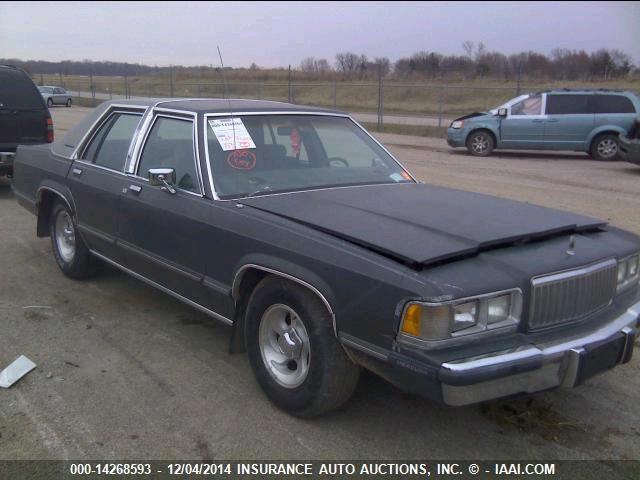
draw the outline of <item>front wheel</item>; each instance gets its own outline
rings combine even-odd
[[[591,145],[590,154],[595,160],[606,161],[616,160],[618,153],[618,139],[617,135],[611,134],[603,134],[595,139]]]
[[[92,275],[95,271],[97,265],[91,254],[79,234],[72,214],[67,205],[61,201],[57,201],[52,208],[50,220],[50,233],[54,255],[57,263],[59,267],[66,276],[75,279],[83,279]]]
[[[334,334],[332,318],[323,302],[308,289],[279,277],[266,277],[257,286],[250,298],[245,321],[245,341],[251,366],[258,382],[268,397],[275,405],[293,415],[310,418],[336,409],[350,398],[357,384],[360,369],[348,357]]]
[[[65,107],[71,107],[72,105],[72,99],[70,98],[68,98],[65,105],[67,106]]]
[[[50,97],[48,100],[47,98],[47,107],[50,108],[53,106],[53,101]]]
[[[490,155],[495,147],[495,142],[493,137],[487,130],[480,130],[471,132],[466,142],[466,146],[471,155],[483,157]]]

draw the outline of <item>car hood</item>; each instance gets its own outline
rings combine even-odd
[[[490,112],[475,112],[470,114],[456,118],[454,121],[466,120],[473,119],[477,119],[482,120],[490,118],[495,118],[495,115]]]
[[[421,184],[411,183],[339,188],[270,195],[238,200],[243,204],[293,220],[414,266],[427,265],[475,254],[483,250],[509,245],[515,242],[539,240],[553,236],[600,228],[604,226],[603,222],[584,216],[481,194]]]

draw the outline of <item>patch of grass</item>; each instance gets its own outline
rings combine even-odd
[[[507,401],[486,402],[480,405],[480,411],[485,417],[494,422],[503,429],[515,429],[521,432],[537,434],[546,440],[564,444],[570,443],[574,435],[585,434],[588,430],[588,426],[564,417],[558,412],[553,409],[551,405],[542,400],[531,397],[526,397]]]
[[[368,130],[372,132],[389,133],[404,135],[418,136],[440,138],[446,138],[447,131],[447,127],[409,125],[393,124],[384,124],[380,131],[377,127],[377,123],[369,122],[361,122],[362,125]]]
[[[483,111],[495,107],[516,96],[518,86],[513,82],[507,82],[496,79],[473,80],[462,82],[452,82],[445,79],[405,81],[388,79],[384,83],[384,108],[386,114],[434,115],[441,112],[445,119],[476,111]],[[280,101],[289,101],[289,89],[284,71],[271,71],[261,70],[253,73],[236,71],[228,72],[226,90],[222,84],[222,78],[215,72],[204,73],[200,76],[177,74],[173,86],[173,95],[183,97],[209,97],[220,98],[226,95],[232,98],[250,98]],[[326,76],[313,77],[295,72],[291,91],[293,103],[335,108],[352,111],[376,111],[378,107],[378,82],[374,80],[334,80]],[[607,88],[640,91],[640,81],[631,79],[605,82],[575,82],[549,81],[526,82],[520,91],[527,92],[555,88]],[[126,84],[130,95],[166,97],[171,95],[170,80],[167,75],[151,75],[136,77],[128,77]],[[93,83],[97,92],[124,95],[125,83],[124,77],[110,76],[93,76]],[[62,84],[73,93],[90,90],[90,78],[80,76],[62,76]],[[39,83],[58,85],[61,81],[58,75],[34,75],[34,80]]]

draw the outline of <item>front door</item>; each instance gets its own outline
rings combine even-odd
[[[68,182],[75,204],[78,227],[89,248],[109,257],[115,255],[115,222],[120,193],[127,184],[127,178],[124,173],[124,167],[131,142],[136,128],[142,116],[142,112],[132,111],[113,111],[98,128],[69,171]]]
[[[212,210],[211,201],[203,196],[203,188],[194,148],[195,129],[193,116],[170,116],[162,114],[155,117],[142,149],[135,176],[129,176],[127,188],[122,195],[117,235],[118,239],[119,262],[148,279],[208,309],[225,315],[229,306],[228,292],[205,280],[206,259],[210,250],[220,248],[215,241],[215,233],[209,225]],[[148,181],[148,171],[154,168],[173,168],[176,174],[175,193],[171,193],[166,187],[152,186]]]
[[[545,94],[539,94],[527,98],[509,107],[507,117],[503,118],[500,123],[500,139],[499,146],[502,148],[532,149],[543,148],[545,123],[544,108]]]

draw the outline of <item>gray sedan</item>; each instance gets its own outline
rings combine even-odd
[[[50,109],[54,105],[64,105],[71,108],[72,102],[71,94],[64,89],[65,88],[50,86],[40,86],[39,90],[47,105]]]

